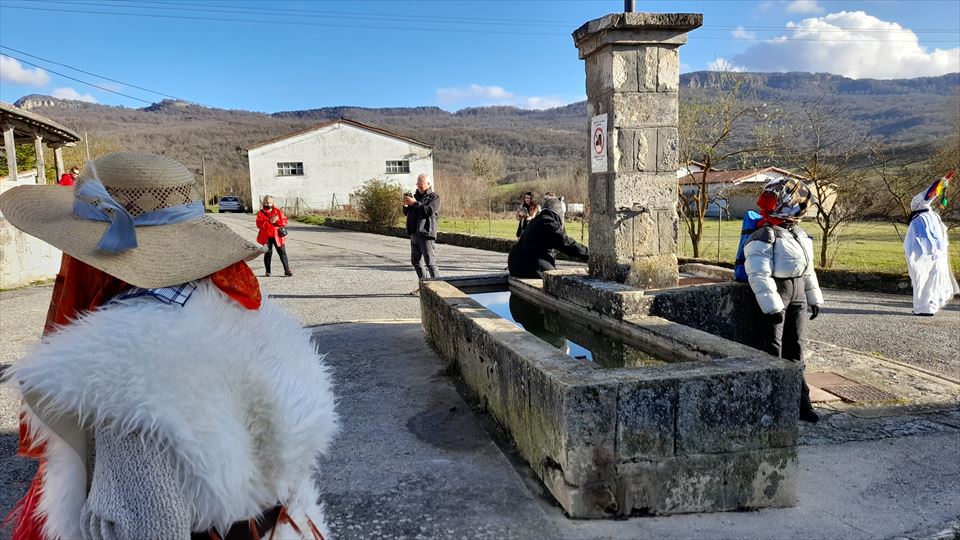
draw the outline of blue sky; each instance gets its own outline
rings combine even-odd
[[[436,105],[451,111],[468,106],[505,104],[529,108],[556,106],[584,98],[584,69],[569,34],[585,21],[623,9],[623,1],[457,1],[57,0],[0,0],[0,79],[0,99],[9,103],[26,94],[38,93],[132,107],[162,100],[166,94],[213,107],[270,112],[343,105],[372,107]],[[823,0],[712,1],[636,1],[639,11],[704,13],[704,27],[693,32],[680,53],[682,72],[710,69],[828,72],[858,78],[896,78],[939,75],[960,70],[960,0],[865,1]],[[132,96],[117,95],[65,76]]]

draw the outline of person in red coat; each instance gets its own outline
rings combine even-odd
[[[58,181],[57,184],[64,186],[74,186],[77,178],[78,178],[80,171],[78,167],[72,167],[70,171],[62,175]]]
[[[288,219],[279,208],[275,207],[273,197],[268,195],[263,198],[262,208],[257,215],[256,224],[259,230],[257,240],[259,244],[268,246],[264,256],[265,276],[269,277],[271,273],[272,252],[275,247],[280,257],[285,276],[292,276],[285,247],[286,227],[288,223]]]

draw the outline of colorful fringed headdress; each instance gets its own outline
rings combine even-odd
[[[953,177],[956,171],[950,171],[941,178],[933,182],[924,194],[924,200],[934,205],[934,201],[938,200],[941,207],[946,208],[948,201],[946,195],[947,188],[950,181]]]

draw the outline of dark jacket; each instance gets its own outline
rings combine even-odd
[[[517,243],[511,250],[508,257],[508,267],[510,275],[523,278],[534,278],[539,277],[538,270],[547,269],[556,265],[555,252],[559,251],[572,258],[584,261],[588,258],[588,249],[568,236],[564,230],[562,221],[555,211],[548,209],[543,209],[526,227]]]
[[[403,213],[406,217],[406,231],[410,236],[414,235],[423,236],[435,240],[437,235],[438,227],[438,215],[441,208],[440,196],[431,189],[428,189],[425,193],[415,192],[413,197],[418,201],[409,206],[403,208]]]

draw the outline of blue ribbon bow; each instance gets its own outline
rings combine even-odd
[[[83,219],[109,222],[108,227],[97,246],[98,251],[117,254],[138,247],[135,227],[173,224],[203,217],[204,207],[200,201],[195,201],[185,204],[156,210],[132,217],[123,206],[116,202],[99,180],[89,178],[75,188],[74,213]]]

